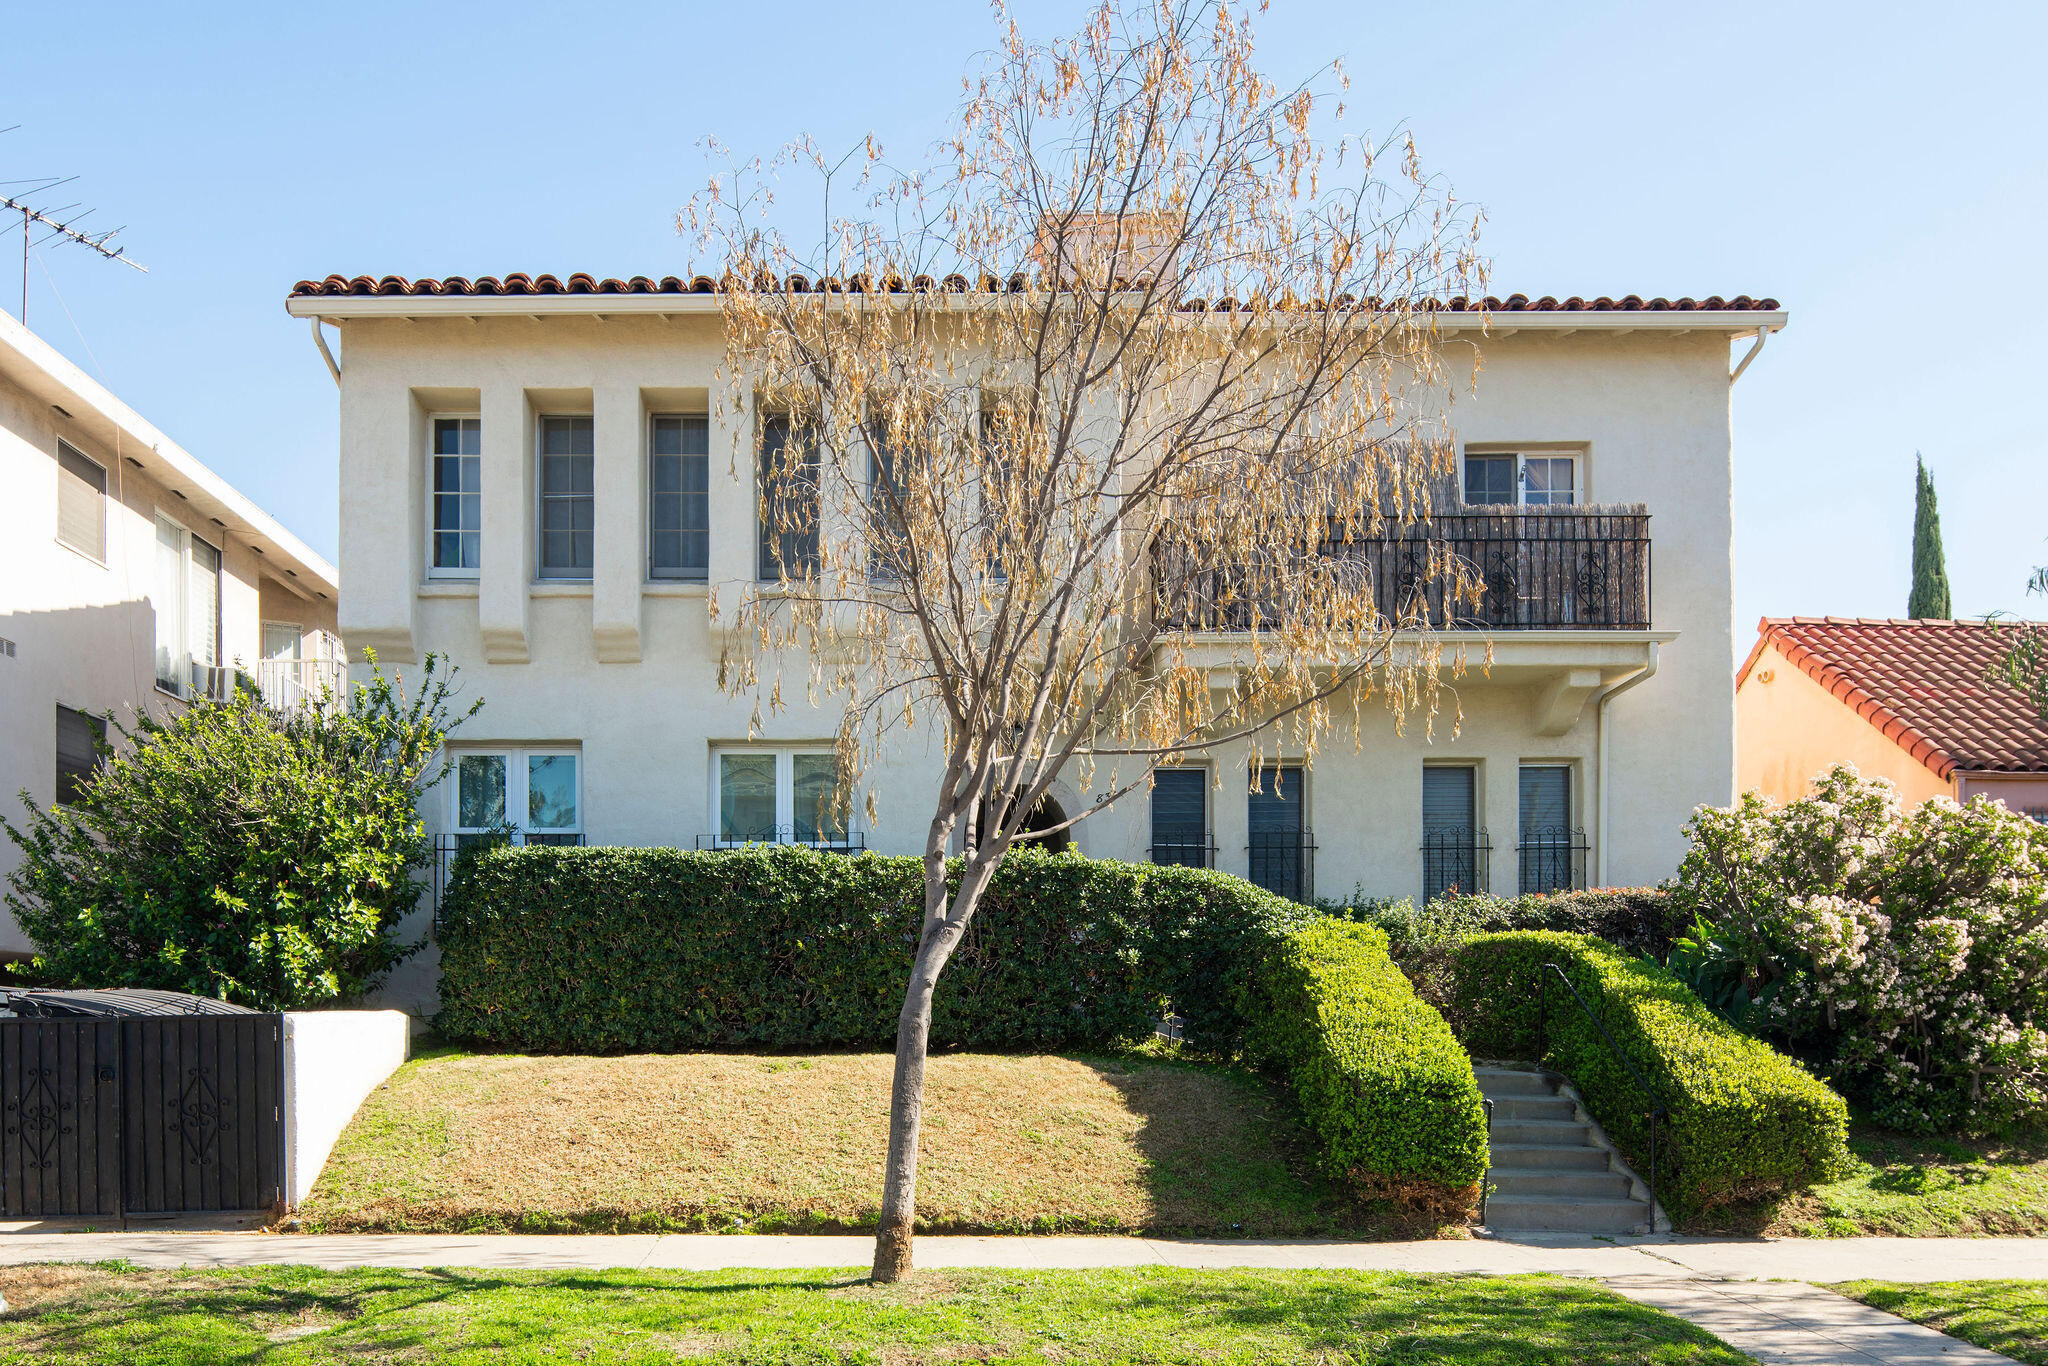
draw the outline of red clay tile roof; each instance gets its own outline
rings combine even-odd
[[[1944,780],[1961,771],[2048,772],[2048,726],[2017,687],[1986,681],[1987,669],[2009,646],[1998,626],[1974,621],[1794,617],[1759,621],[1759,639],[1737,676],[1738,689],[1766,645],[1770,645]]]
[[[293,287],[292,298],[392,296],[483,296],[717,294],[721,283],[711,276],[615,279],[576,273],[565,278],[515,273],[501,277],[420,279],[329,276],[320,281],[302,280]],[[1506,298],[1450,299],[1440,305],[1447,311],[1532,312],[1668,312],[1777,311],[1778,300],[1748,296],[1666,299],[1635,296],[1561,299],[1514,294]],[[956,274],[937,279],[927,275],[876,283],[866,278],[812,280],[793,273],[786,281],[794,292],[864,292],[874,289],[898,292],[1000,293],[1022,291],[1027,279],[1021,273],[1004,280],[990,274],[975,282]],[[1241,305],[1237,299],[1221,298],[1189,304],[1190,309],[1232,311]]]

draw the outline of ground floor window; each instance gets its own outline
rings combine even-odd
[[[1305,794],[1304,769],[1291,765],[1265,765],[1248,795],[1248,879],[1257,885],[1290,900],[1305,902],[1313,895],[1312,860],[1314,845],[1305,818]]]
[[[1209,868],[1214,860],[1207,816],[1208,771],[1198,767],[1160,768],[1153,775],[1151,799],[1151,830],[1150,861],[1155,864]]]
[[[1488,841],[1477,820],[1477,767],[1466,765],[1428,765],[1423,770],[1422,812],[1424,881],[1423,894],[1425,903],[1449,894],[1485,892]]]
[[[578,844],[582,843],[581,775],[580,752],[569,748],[506,747],[466,749],[450,755],[455,771],[451,787],[454,807],[452,827],[458,836],[480,838],[507,833],[516,844]]]
[[[1568,764],[1524,764],[1519,771],[1519,890],[1526,894],[1566,890],[1582,885],[1585,842],[1572,820],[1572,770]]]
[[[100,767],[105,721],[88,713],[57,705],[56,710],[55,802],[65,804],[76,802],[82,794],[84,785]]]
[[[715,842],[723,847],[756,843],[795,843],[838,847],[849,842],[850,793],[836,754],[828,747],[749,747],[718,750],[713,757],[713,806],[717,823]]]

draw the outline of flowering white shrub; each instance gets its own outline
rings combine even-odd
[[[1672,961],[1733,1017],[1811,1059],[1884,1125],[1921,1131],[1994,1128],[2048,1114],[2048,829],[1982,796],[1963,806],[1939,797],[1907,811],[1889,781],[1862,778],[1852,766],[1838,766],[1819,778],[1811,795],[1780,807],[1748,792],[1732,808],[1699,808],[1686,830],[1692,842],[1673,895],[1705,923]]]

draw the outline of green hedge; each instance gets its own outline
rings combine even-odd
[[[1290,1078],[1307,1121],[1321,1141],[1327,1168],[1354,1183],[1449,1212],[1470,1208],[1487,1167],[1488,1142],[1482,1100],[1468,1055],[1438,1011],[1420,999],[1388,955],[1386,934],[1370,926],[1325,919],[1275,938],[1243,992],[1247,1060]]]
[[[891,1047],[922,911],[922,863],[914,857],[838,856],[782,846],[723,851],[528,846],[485,850],[459,861],[442,907],[442,1030],[454,1036],[528,1049],[595,1053],[723,1048]],[[1006,860],[937,990],[931,1038],[934,1046],[1022,1050],[1109,1046],[1146,1037],[1166,1000],[1188,1021],[1187,1042],[1198,1051],[1227,1052],[1237,1045],[1236,990],[1260,943],[1310,914],[1237,878],[1211,872],[1018,852]]]
[[[1551,931],[1589,935],[1661,963],[1667,959],[1674,940],[1692,930],[1692,913],[1677,906],[1668,892],[1658,887],[1630,888],[1603,888],[1503,897],[1478,895],[1445,897],[1431,904],[1424,913],[1495,931]],[[1376,921],[1398,938],[1401,925]]]
[[[1537,1060],[1567,1075],[1618,1146],[1644,1171],[1649,1149],[1648,1105],[1594,1027],[1552,975],[1548,985],[1547,1052],[1537,1059],[1538,980],[1544,963],[1556,962],[1601,1017],[1615,1041],[1668,1108],[1659,1164],[1659,1197],[1673,1217],[1686,1218],[1721,1203],[1829,1179],[1848,1169],[1847,1108],[1842,1098],[1792,1060],[1727,1025],[1667,971],[1587,936],[1553,932],[1516,932],[1477,936],[1454,954],[1452,1019],[1474,1056]]]

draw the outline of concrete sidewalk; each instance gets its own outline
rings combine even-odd
[[[1608,1239],[1567,1235],[1397,1243],[1312,1240],[1181,1240],[1129,1237],[927,1236],[916,1241],[919,1267],[1075,1268],[1152,1265],[1209,1268],[1324,1268],[1480,1274],[1544,1273],[1599,1279],[1839,1281],[1864,1278],[1915,1281],[2009,1278],[2048,1280],[2048,1239],[1713,1240],[1678,1237]],[[865,1236],[734,1235],[280,1235],[257,1233],[60,1233],[0,1231],[0,1264],[121,1259],[151,1267],[301,1264],[325,1267],[469,1267],[491,1269],[669,1268],[698,1270],[866,1267],[874,1244]]]

